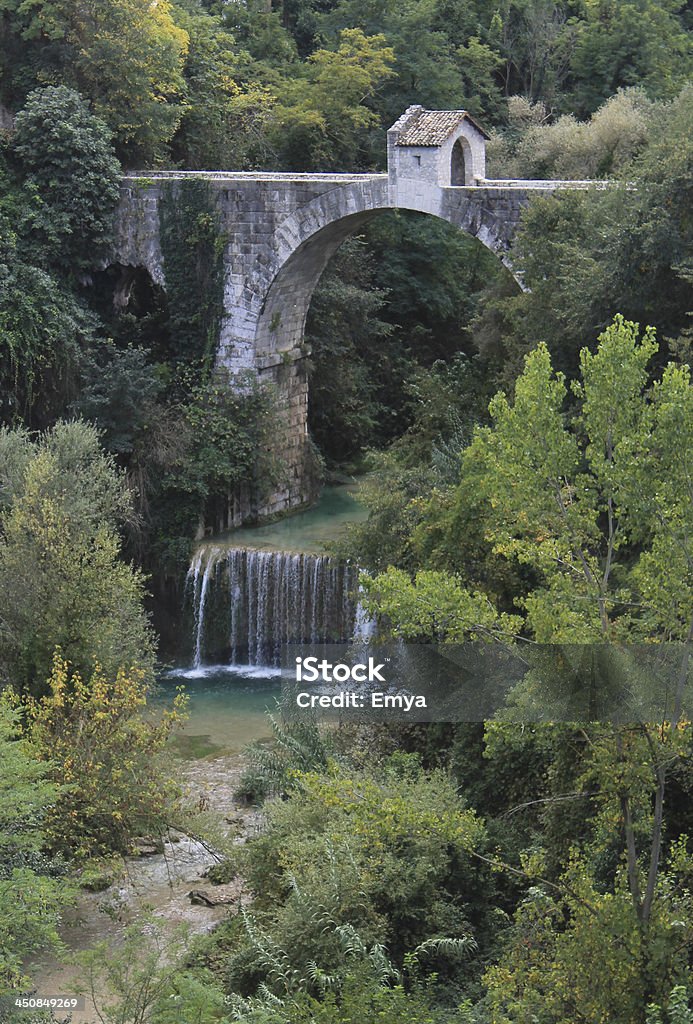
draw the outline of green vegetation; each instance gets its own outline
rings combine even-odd
[[[691,328],[693,140],[691,11],[681,0],[249,0],[0,1],[0,844],[0,995],[28,986],[31,956],[60,948],[58,928],[76,884],[103,889],[137,839],[157,841],[181,813],[166,744],[185,713],[181,698],[164,712],[151,709],[157,641],[144,603],[182,577],[199,524],[225,526],[233,499],[255,496],[279,477],[271,452],[273,396],[247,374],[233,377],[213,365],[223,310],[225,232],[203,176],[165,185],[159,211],[167,290],[140,268],[109,266],[121,169],[136,171],[143,190],[157,168],[357,172],[383,170],[384,131],[409,104],[469,110],[490,130],[489,167],[492,176],[609,179],[609,187],[552,195],[529,206],[511,258],[525,291],[481,245],[431,218],[391,212],[345,243],[320,281],[309,316],[310,431],[330,473],[366,469],[361,495],[371,514],[343,543],[343,554],[361,565],[367,597],[384,633],[417,641],[478,640],[530,645],[676,641],[686,682],[693,617]],[[230,843],[208,884],[242,879],[248,901],[204,939],[159,940],[154,919],[134,922],[115,951],[96,946],[81,961],[85,985],[111,985],[100,1019],[124,1024],[353,1024],[684,1024],[692,1019],[693,746],[679,689],[669,723],[518,725],[528,694],[520,689],[508,716],[484,723],[321,729],[314,723],[274,723],[274,741],[249,751],[238,794],[262,804],[262,825],[243,843]],[[217,749],[183,737],[201,755]]]
[[[500,391],[489,404],[490,425],[478,427],[461,451],[457,480],[445,484],[439,473],[436,490],[427,498],[401,490],[373,503],[373,517],[353,538],[364,558],[369,558],[371,530],[397,538],[386,554],[395,564],[363,579],[373,609],[381,616],[381,628],[416,642],[517,637],[543,644],[682,640],[682,679],[686,678],[693,608],[688,541],[692,529],[689,454],[693,447],[692,389],[688,367],[673,361],[649,375],[659,349],[653,333],[619,317],[600,337],[597,352],[580,352],[580,376],[568,386],[542,344],[529,352],[511,401]],[[583,727],[577,735],[555,726],[525,735],[506,723],[486,726],[485,757],[523,760],[529,755],[545,759],[539,782],[508,798],[508,807],[547,803],[524,837],[499,831],[500,858],[529,883],[514,908],[499,963],[485,971],[482,1021],[509,1022],[533,1016],[553,1022],[567,1019],[641,1021],[648,1001],[661,1001],[686,978],[684,930],[690,927],[686,879],[690,870],[687,827],[679,835],[675,792],[690,766],[690,732],[676,697],[673,727]],[[468,749],[460,782],[475,806],[494,807],[482,781],[469,779]],[[584,804],[580,819],[559,810],[561,792]],[[564,748],[572,748],[572,765],[563,763]]]
[[[166,267],[169,334],[166,355],[167,361],[177,364],[185,363],[194,365],[202,361],[209,369],[213,364],[223,308],[223,254],[226,236],[219,230],[208,183],[204,179],[164,183],[160,211],[160,231],[163,261]]]
[[[166,813],[173,804],[177,790],[162,763],[161,753],[172,730],[184,715],[185,699],[180,695],[158,723],[145,722],[140,714],[148,700],[142,669],[120,667],[115,679],[107,677],[97,663],[90,680],[84,680],[71,669],[57,650],[49,682],[49,693],[41,702],[29,701],[26,708],[29,722],[28,733],[38,759],[50,763],[52,771],[65,787],[45,819],[45,837],[51,849],[82,860],[111,853],[127,853],[135,835],[160,835],[166,828]]]
[[[106,673],[115,675],[120,665],[141,666],[149,683],[153,678],[154,640],[141,604],[144,592],[142,574],[119,558],[121,545],[117,528],[131,511],[130,496],[110,457],[101,450],[95,429],[83,423],[59,424],[34,441],[24,430],[0,432],[0,484],[3,502],[0,514],[0,571],[2,659],[0,663],[3,680],[26,692],[41,692],[51,673],[54,649],[61,645],[78,671],[89,672],[96,661]]]
[[[0,704],[0,872],[0,905],[3,911],[0,921],[0,996],[10,992],[25,980],[24,957],[47,946],[61,948],[57,930],[62,909],[71,902],[70,886],[66,884],[64,866],[59,859],[46,855],[45,817],[61,794],[61,787],[49,781],[47,767],[36,760],[27,744],[19,738],[19,715],[5,695]]]
[[[460,478],[439,515],[439,497],[421,510],[416,535],[429,541],[429,516],[442,551],[465,543],[470,491],[475,495],[475,508],[489,557],[500,558],[523,569],[526,585],[513,599],[523,618],[500,620],[504,632],[522,633],[540,643],[586,643],[625,639],[686,640],[693,615],[693,593],[690,580],[692,512],[687,461],[693,446],[693,391],[688,367],[670,363],[650,387],[646,368],[658,348],[651,329],[639,340],[637,326],[618,317],[601,337],[597,353],[581,352],[581,378],[571,386],[577,404],[566,421],[567,389],[563,375],[554,372],[548,350],[540,345],[527,356],[525,369],[516,382],[514,404],[500,391],[490,403],[491,427],[478,428],[471,443],[462,451]],[[490,628],[494,591],[484,590],[483,562],[476,577],[422,568],[413,582],[402,568],[364,580],[376,608],[388,618],[395,634],[414,640],[457,640]]]

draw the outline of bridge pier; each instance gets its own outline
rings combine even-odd
[[[276,429],[272,453],[277,469],[277,479],[268,493],[259,496],[257,514],[259,518],[272,516],[312,503],[318,497],[320,486],[319,464],[308,434],[308,360],[305,351],[291,349],[266,357],[258,367],[259,379],[268,386],[276,401],[274,412]]]
[[[145,178],[131,175],[123,179],[114,262],[131,267],[146,267],[155,283],[166,288],[166,268],[161,246],[161,212],[165,196],[169,210],[186,180],[205,181],[224,246],[224,283],[223,310],[216,361],[233,375],[251,370],[274,391],[276,425],[272,451],[280,470],[270,492],[257,491],[247,500],[230,502],[225,526],[235,526],[245,519],[268,517],[311,502],[317,494],[315,460],[307,431],[308,379],[304,329],[312,295],[325,266],[340,244],[385,209],[406,209],[438,217],[475,237],[506,262],[523,209],[533,195],[545,195],[559,188],[587,188],[592,182],[503,182],[484,179],[484,132],[464,111],[429,111],[411,107],[388,133],[388,173],[359,175],[210,172],[157,172]]]

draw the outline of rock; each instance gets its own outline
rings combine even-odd
[[[80,875],[80,886],[87,891],[97,893],[105,891],[117,883],[123,876],[125,869],[125,861],[120,857],[113,857],[109,858],[94,858],[85,865]]]
[[[213,907],[236,904],[239,900],[240,894],[240,888],[238,884],[218,885],[213,891],[208,890],[194,889],[189,892],[188,896],[192,904],[209,907]]]
[[[145,840],[135,840],[132,850],[132,855],[138,857],[144,857],[153,856],[162,852],[162,848],[160,844]]]

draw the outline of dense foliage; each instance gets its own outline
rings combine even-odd
[[[120,665],[140,665],[151,682],[153,670],[153,636],[142,607],[143,574],[120,559],[121,543],[118,528],[131,510],[130,496],[110,457],[101,450],[95,429],[83,423],[61,423],[34,441],[26,432],[3,429],[0,435],[0,594],[1,669],[4,681],[26,691],[41,692],[50,674],[55,646],[63,646],[78,671],[89,672],[96,660],[107,673],[115,673]]]
[[[57,649],[44,700],[27,702],[29,740],[38,759],[50,763],[49,773],[59,779],[63,788],[44,820],[44,840],[53,851],[83,860],[95,856],[128,851],[135,836],[162,834],[177,789],[169,775],[170,767],[164,768],[161,757],[168,736],[181,719],[185,704],[183,696],[177,698],[171,711],[164,712],[160,721],[145,721],[142,714],[148,700],[144,672],[136,666],[119,668],[115,678],[108,677],[97,663],[88,681],[73,671]]]
[[[47,767],[36,760],[27,744],[19,739],[19,715],[5,695],[0,703],[0,904],[3,909],[0,925],[0,996],[5,996],[26,980],[24,958],[47,946],[59,949],[58,926],[62,909],[71,902],[71,892],[64,876],[64,867],[58,860],[45,856],[44,820],[61,793],[61,787],[48,780]]]
[[[524,569],[525,580],[513,603],[524,617],[500,622],[501,630],[521,631],[540,643],[584,643],[624,639],[687,640],[693,618],[690,536],[693,528],[688,459],[693,448],[693,391],[688,367],[670,363],[650,387],[646,368],[658,348],[651,328],[639,341],[637,326],[618,317],[601,337],[597,353],[581,350],[581,377],[570,388],[577,403],[566,419],[567,389],[563,375],[554,372],[548,350],[540,345],[527,356],[525,369],[516,382],[514,404],[500,391],[489,405],[492,426],[477,428],[470,444],[462,451],[460,477],[444,504],[437,495],[422,512],[416,531],[430,546],[429,519],[442,552],[457,546],[461,556],[458,575],[422,567],[413,582],[402,568],[364,580],[378,610],[389,618],[396,634],[412,639],[458,640],[492,624],[490,607],[498,599],[481,565],[464,556],[471,493],[489,558],[499,558]]]

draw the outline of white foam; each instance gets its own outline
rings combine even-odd
[[[227,675],[250,679],[260,679],[281,678],[282,671],[280,667],[260,665],[216,664],[218,665],[206,665],[184,669],[180,668],[173,669],[165,673],[166,678],[179,678],[188,680],[203,679],[218,675]]]

